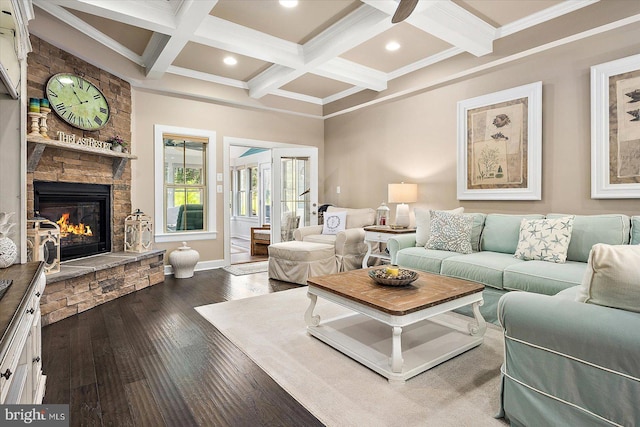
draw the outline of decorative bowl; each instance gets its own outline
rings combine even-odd
[[[386,272],[386,268],[382,268],[369,271],[369,277],[373,280],[378,284],[388,286],[404,286],[408,285],[414,281],[418,278],[418,273],[414,271],[403,269],[399,269],[399,272],[397,276],[392,276]]]

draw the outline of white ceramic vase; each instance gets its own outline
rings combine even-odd
[[[0,237],[0,268],[6,268],[14,264],[18,256],[17,248],[14,242],[10,238],[6,237]]]
[[[199,259],[199,253],[195,250],[187,246],[187,242],[182,242],[183,245],[169,254],[169,262],[173,268],[175,278],[189,278],[193,276],[195,267]]]

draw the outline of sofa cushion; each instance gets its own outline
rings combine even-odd
[[[325,219],[327,214],[328,213],[335,212],[339,212],[343,211],[346,212],[346,228],[360,228],[371,225],[375,224],[375,210],[368,208],[363,208],[357,209],[336,207],[334,206],[329,206],[325,214]]]
[[[430,218],[431,220],[430,210],[428,209],[415,208],[414,211],[415,216],[416,232],[416,241],[415,245],[418,246],[424,247],[428,241],[430,236]],[[455,209],[444,211],[447,212],[457,214],[462,214],[464,211],[464,207],[460,207]]]
[[[522,219],[541,219],[545,217],[539,214],[525,215],[489,214],[486,217],[481,239],[481,247],[482,251],[489,251],[503,253],[513,255],[515,253],[519,237],[520,224]]]
[[[473,252],[480,252],[480,241],[486,217],[486,214],[482,213],[465,213],[464,216],[473,218],[473,224],[471,236],[471,244]]]
[[[401,250],[397,253],[396,264],[404,268],[409,268],[432,273],[440,274],[441,268],[442,260],[451,257],[459,255],[458,253],[448,251],[432,250],[421,247],[409,247]]]
[[[347,212],[343,211],[338,212],[325,213],[322,234],[333,235],[337,235],[340,231],[344,231],[346,227],[346,220]]]
[[[592,246],[597,243],[604,243],[612,245],[621,245],[629,243],[630,229],[630,219],[627,215],[615,214],[607,214],[603,215],[575,215],[572,233],[571,241],[568,248],[567,259],[571,261],[587,262]],[[546,218],[557,218],[567,215],[557,214],[548,214]]]
[[[542,261],[529,261],[520,264],[508,266],[504,271],[503,281],[504,289],[509,290],[517,290],[550,295],[554,295],[565,289],[579,285],[581,282],[587,267],[586,263],[569,261],[561,264]]]
[[[594,244],[588,260],[587,270],[584,276],[580,290],[576,298],[577,301],[591,303],[640,313],[640,245],[618,245]]]
[[[442,250],[456,252],[464,254],[472,253],[471,240],[471,234],[473,223],[473,218],[446,212],[436,211],[430,211],[431,221],[431,234],[426,245],[426,249]]]
[[[312,243],[317,243],[326,244],[334,246],[338,235],[324,234],[310,234],[312,235],[307,235],[303,237],[302,241]]]
[[[640,244],[640,216],[635,216],[631,217],[631,237],[630,244],[635,245],[636,245]]]
[[[477,282],[499,289],[503,289],[503,272],[506,267],[526,262],[515,258],[510,254],[484,251],[465,255],[458,255],[444,259],[441,268],[441,274]]]
[[[538,260],[556,263],[565,263],[567,256],[567,252],[571,237],[574,216],[567,216],[553,219],[523,219],[521,222],[518,245],[515,252],[514,257],[524,260]]]

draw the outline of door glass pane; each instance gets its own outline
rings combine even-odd
[[[289,241],[293,240],[293,231],[300,226],[310,224],[310,200],[309,195],[310,181],[309,172],[309,159],[297,157],[282,158],[282,193],[281,210],[282,214],[281,223],[281,237],[282,241]]]
[[[250,195],[250,205],[251,209],[250,212],[250,216],[258,216],[258,167],[254,166],[249,168],[250,182],[250,189],[249,187]]]
[[[261,189],[262,193],[262,202],[264,215],[263,222],[265,224],[271,224],[271,167],[263,169],[262,175],[262,185]]]

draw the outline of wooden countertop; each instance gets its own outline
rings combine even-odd
[[[24,264],[16,264],[4,269],[0,269],[0,279],[12,279],[13,282],[0,301],[0,361],[4,358],[5,353],[10,343],[8,338],[11,337],[18,325],[18,321],[32,291],[35,286],[44,266],[43,262],[32,262]]]

